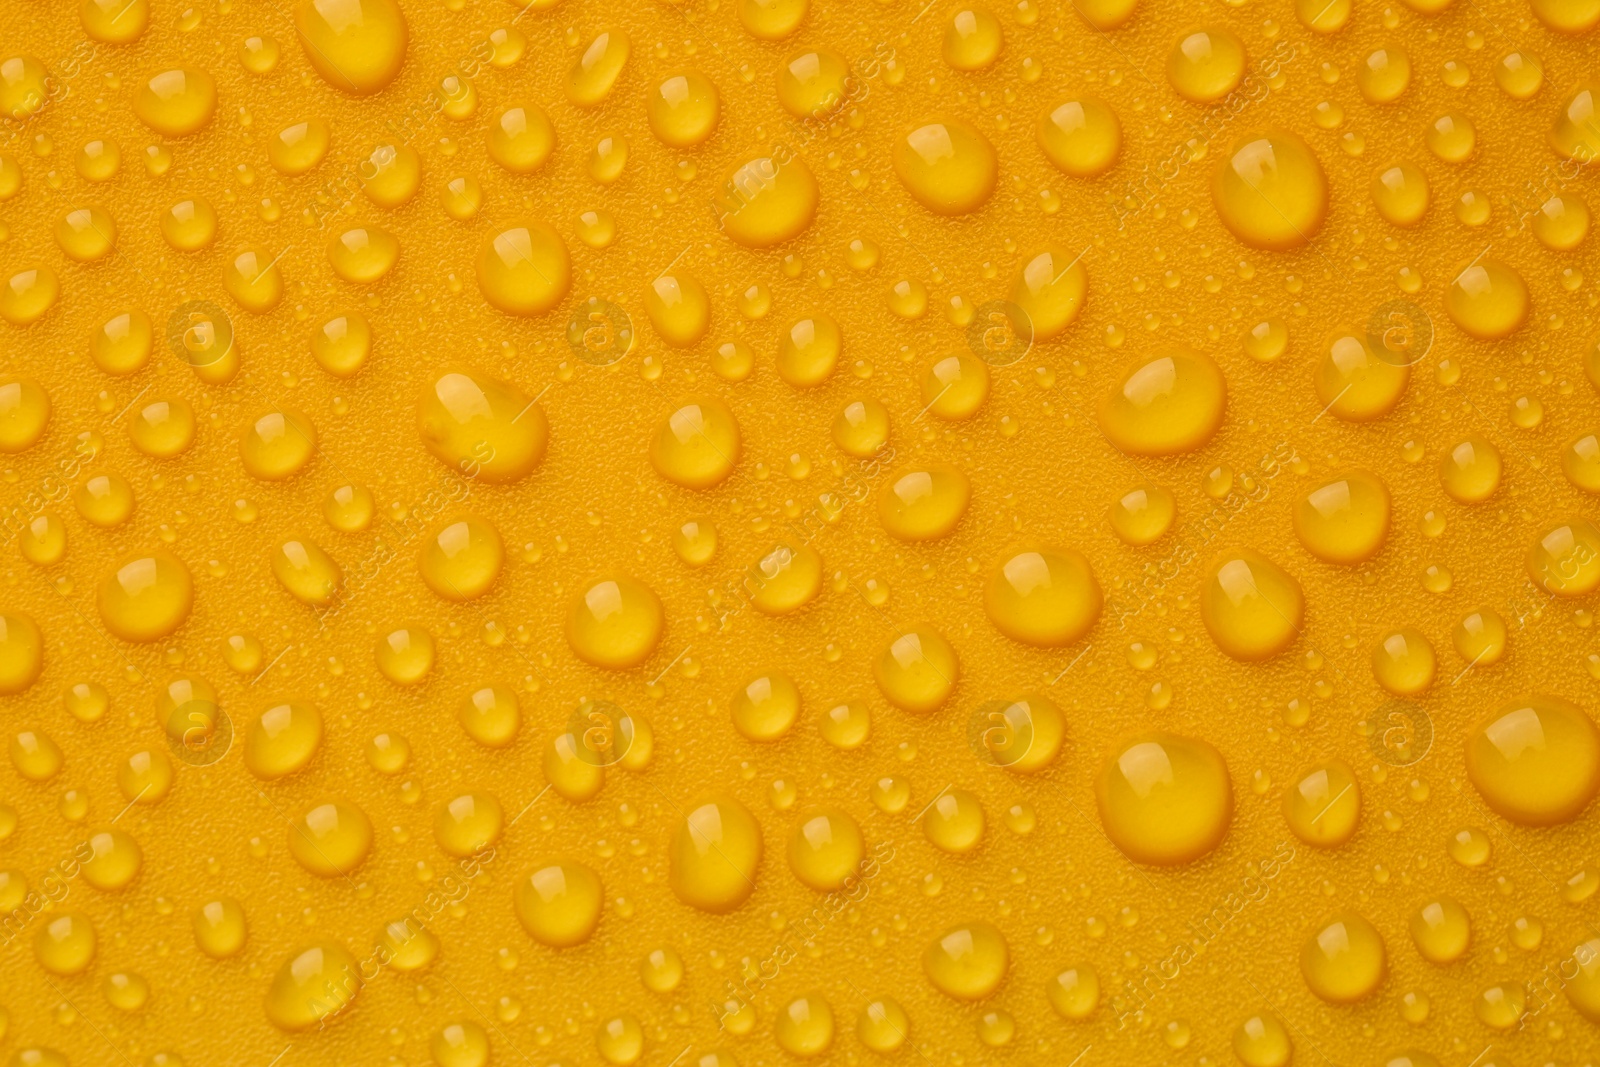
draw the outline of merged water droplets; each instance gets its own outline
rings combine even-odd
[[[417,411],[419,434],[430,452],[463,477],[494,483],[514,482],[528,475],[543,459],[549,436],[547,419],[536,398],[529,397],[515,386],[466,369],[451,369],[434,376],[419,399]]]

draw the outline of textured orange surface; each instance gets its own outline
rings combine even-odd
[[[0,706],[11,759],[0,771],[0,1049],[12,1064],[731,1064],[832,1063],[1576,1065],[1600,1061],[1595,594],[1600,578],[1597,321],[1591,279],[1596,0],[901,3],[409,0],[10,0],[0,11]]]

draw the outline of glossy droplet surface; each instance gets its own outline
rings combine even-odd
[[[44,643],[40,629],[29,616],[15,612],[0,613],[0,695],[12,695],[23,692],[38,678],[44,663]]]
[[[566,295],[570,283],[571,263],[565,244],[555,230],[543,222],[528,221],[486,236],[480,247],[476,262],[478,284],[483,296],[491,305],[508,314],[520,316],[535,316],[550,310]]]
[[[195,412],[186,401],[174,398],[153,400],[140,406],[128,416],[130,437],[135,447],[146,455],[156,458],[171,458],[185,452],[193,443],[196,430]]]
[[[1529,296],[1526,284],[1514,268],[1497,259],[1482,256],[1456,274],[1446,291],[1445,306],[1451,320],[1470,336],[1483,340],[1493,340],[1509,336],[1522,324],[1528,312]]]
[[[569,645],[580,658],[594,666],[620,669],[638,665],[653,652],[661,637],[665,621],[661,601],[648,586],[630,577],[618,575],[595,580],[571,598],[566,615],[566,634]]]
[[[843,57],[831,51],[807,51],[792,56],[779,67],[777,74],[777,97],[783,108],[796,118],[821,117],[828,115],[843,103],[848,90],[849,64]]]
[[[380,280],[393,268],[400,255],[400,243],[387,231],[374,226],[358,226],[345,229],[334,236],[327,244],[327,260],[336,275],[348,283],[366,284]]]
[[[94,333],[91,343],[91,355],[97,367],[108,374],[119,375],[131,374],[146,365],[151,354],[153,339],[153,326],[147,314],[137,311],[119,313],[109,319]],[[2,396],[5,386],[0,386]]]
[[[1145,485],[1130,490],[1117,498],[1110,508],[1110,522],[1117,537],[1128,545],[1139,546],[1149,544],[1161,538],[1171,529],[1176,513],[1176,502],[1172,492],[1159,486]]]
[[[1059,245],[1051,245],[1035,254],[1025,262],[1012,288],[1011,302],[1025,314],[1034,341],[1049,340],[1062,334],[1078,316],[1084,304],[1088,286],[1087,273],[1082,261],[1086,249],[1074,253]]]
[[[163,236],[172,247],[180,251],[197,251],[209,246],[215,239],[218,224],[214,207],[204,198],[193,198],[176,202],[159,217]]]
[[[243,756],[246,767],[258,778],[271,781],[299,771],[311,761],[322,741],[324,729],[323,718],[316,708],[308,704],[290,701],[273,705],[263,710],[249,725],[245,733]]]
[[[858,1038],[868,1049],[880,1054],[889,1054],[900,1048],[907,1038],[911,1027],[909,1016],[898,1002],[885,996],[872,1001],[863,1009],[857,1020],[856,1033]],[[701,1067],[723,1067],[719,1065],[701,1064]]]
[[[1264,556],[1246,549],[1221,556],[1213,565],[1201,595],[1201,614],[1206,629],[1222,652],[1240,661],[1265,660],[1284,651],[1297,638],[1304,616],[1305,598],[1298,580]]]
[[[799,610],[815,600],[821,590],[823,561],[817,550],[806,544],[779,543],[773,547],[743,573],[751,602],[757,610],[769,615],[786,615]]]
[[[1437,897],[1424,902],[1413,911],[1409,923],[1410,933],[1418,951],[1423,957],[1436,964],[1447,964],[1459,958],[1466,952],[1471,936],[1471,925],[1467,911],[1454,899],[1447,897]]]
[[[351,952],[338,942],[318,939],[295,950],[279,965],[266,994],[265,1011],[268,1019],[279,1028],[291,1032],[307,1030],[326,1023],[349,1007],[359,992],[362,984],[361,964]]]
[[[1527,826],[1547,826],[1566,822],[1579,815],[1600,788],[1600,733],[1587,713],[1577,705],[1555,696],[1531,696],[1507,703],[1478,722],[1466,739],[1466,775],[1489,807],[1508,820]]]
[[[1326,175],[1311,148],[1299,135],[1281,128],[1241,139],[1217,165],[1212,178],[1212,197],[1219,217],[1228,230],[1250,247],[1272,250],[1294,249],[1308,242],[1320,228],[1326,213],[1328,194]]]
[[[943,537],[954,529],[965,513],[971,497],[970,483],[966,475],[956,468],[940,464],[932,464],[891,474],[885,489],[878,494],[878,514],[884,529],[903,541],[924,541]]]
[[[437,809],[434,822],[434,836],[441,849],[452,856],[466,857],[486,849],[498,840],[505,821],[503,808],[493,795],[483,791],[469,791],[461,794],[447,801]]]
[[[471,600],[483,595],[492,587],[504,563],[504,546],[498,531],[487,520],[477,516],[464,516],[448,523],[427,538],[420,554],[418,568],[423,581],[439,596],[455,601]]]
[[[936,360],[929,368],[921,383],[921,394],[926,411],[938,417],[952,421],[963,421],[973,416],[983,405],[989,393],[990,377],[986,364],[965,354],[955,353]]]
[[[311,873],[328,878],[347,875],[361,865],[371,849],[373,833],[371,823],[361,810],[348,803],[330,800],[310,807],[291,823],[288,835],[289,851],[296,861]]]
[[[755,155],[732,167],[726,172],[716,193],[714,203],[719,227],[735,242],[749,248],[768,248],[782,243],[798,235],[810,225],[816,213],[820,189],[808,166],[797,156],[782,162],[769,156]]]
[[[393,81],[405,61],[408,42],[408,27],[400,5],[394,0],[299,0],[295,8],[295,27],[307,61],[330,87],[347,94],[364,97],[381,91]]]
[[[0,317],[15,326],[28,326],[44,317],[56,303],[61,291],[59,276],[50,268],[39,264],[13,273],[0,286]]]
[[[331,604],[338,594],[343,578],[341,567],[322,548],[310,540],[297,538],[283,541],[271,555],[271,564],[274,575],[289,593],[304,604],[314,607],[325,607]]]
[[[1559,597],[1577,597],[1590,593],[1600,586],[1600,531],[1588,519],[1572,518],[1542,526],[1527,552],[1525,560],[1527,574],[1540,589]]]
[[[1204,104],[1219,100],[1237,88],[1245,72],[1246,57],[1243,44],[1237,36],[1226,29],[1214,27],[1193,32],[1180,38],[1169,52],[1166,65],[1168,81],[1179,94],[1193,103]]]
[[[1159,732],[1127,741],[1105,762],[1096,781],[1096,803],[1107,836],[1126,855],[1137,862],[1163,866],[1187,864],[1213,850],[1227,833],[1233,809],[1232,790],[1227,768],[1220,754],[1205,741]]]
[[[1334,848],[1347,842],[1358,828],[1361,805],[1360,792],[1353,769],[1341,760],[1330,760],[1302,769],[1284,791],[1283,817],[1294,835],[1305,843],[1322,848]]]
[[[1235,1054],[1244,1067],[1282,1067],[1290,1062],[1294,1045],[1288,1031],[1274,1014],[1253,1015],[1239,1024],[1234,1033],[1232,1042]]]
[[[1553,149],[1567,159],[1586,164],[1600,157],[1600,130],[1596,127],[1600,119],[1600,109],[1597,105],[1597,95],[1600,91],[1593,82],[1587,81],[1578,84],[1565,99],[1548,134],[1548,141]],[[1595,17],[1600,18],[1600,5],[1586,0],[1587,5],[1594,7]]]
[[[79,15],[84,30],[93,39],[110,44],[123,44],[137,39],[148,26],[150,12],[148,0],[79,0]]]
[[[530,174],[542,168],[550,156],[556,141],[555,130],[546,112],[535,103],[521,102],[506,108],[490,125],[487,143],[489,157],[508,171],[518,174]]]
[[[568,71],[565,86],[567,98],[575,105],[590,107],[600,104],[611,93],[631,54],[631,42],[623,30],[612,28],[599,33],[584,49]]]
[[[1389,358],[1382,358],[1369,347],[1364,337],[1350,332],[1339,332],[1330,339],[1317,366],[1314,381],[1316,395],[1321,407],[1339,418],[1354,422],[1372,421],[1390,413],[1403,397],[1409,377],[1409,366]]]
[[[1401,696],[1414,695],[1424,691],[1433,683],[1436,666],[1436,656],[1432,645],[1422,633],[1409,627],[1386,633],[1373,647],[1371,659],[1374,676],[1387,691]]]
[[[245,248],[226,262],[222,274],[222,283],[229,296],[244,310],[257,314],[266,314],[280,303],[284,294],[284,283],[277,257],[260,248]]]
[[[1046,983],[1046,995],[1053,1009],[1065,1019],[1073,1020],[1089,1018],[1099,1005],[1101,990],[1099,976],[1093,968],[1087,965],[1079,965],[1062,970]]]
[[[874,662],[874,675],[880,690],[889,702],[902,710],[920,714],[932,712],[942,705],[954,690],[960,673],[960,662],[955,650],[941,633],[930,626],[920,625],[906,630],[891,638],[880,650]]]
[[[473,690],[458,705],[457,717],[463,729],[477,743],[490,747],[502,747],[514,741],[521,724],[521,712],[520,703],[514,691],[504,686],[493,685]]]
[[[88,917],[81,912],[69,911],[54,917],[43,917],[33,937],[34,954],[41,967],[58,976],[75,975],[87,970],[95,955],[97,941],[95,931]]]
[[[1383,218],[1396,226],[1409,227],[1419,222],[1426,212],[1430,202],[1430,187],[1424,172],[1409,163],[1400,163],[1380,170],[1374,175],[1370,188],[1370,194],[1374,205]]]
[[[762,853],[762,830],[749,810],[729,795],[717,794],[694,801],[674,826],[668,852],[670,886],[679,900],[703,911],[719,914],[734,910],[753,892]]]
[[[1361,93],[1369,102],[1381,104],[1392,102],[1400,98],[1410,83],[1412,70],[1410,60],[1406,52],[1398,46],[1386,45],[1367,54],[1356,72],[1357,84]]]
[[[432,634],[419,626],[401,626],[380,635],[375,643],[375,660],[381,674],[397,685],[416,685],[422,683],[432,671],[437,653],[437,646]]]
[[[793,387],[806,388],[820,385],[832,375],[838,363],[843,347],[842,333],[837,322],[827,314],[815,313],[793,321],[780,336],[777,364],[778,375]]]
[[[962,120],[951,117],[938,117],[916,127],[894,142],[891,157],[894,171],[907,192],[924,207],[938,215],[950,216],[966,214],[976,210],[988,200],[997,183],[998,163],[994,147],[977,128]]]
[[[1041,149],[1052,164],[1071,176],[1088,179],[1104,173],[1116,163],[1122,148],[1121,125],[1114,111],[1106,103],[1095,97],[1080,96],[1065,100],[1042,113],[1036,125],[1036,138]]]
[[[246,470],[256,478],[271,481],[283,480],[299,472],[316,455],[317,433],[309,418],[291,409],[279,409],[264,413],[251,423],[240,440],[240,457]]]
[[[787,844],[788,864],[794,876],[810,888],[827,893],[845,886],[848,879],[859,878],[865,844],[859,824],[846,811],[829,808],[805,814],[791,832]]]
[[[154,132],[171,137],[183,136],[197,132],[211,121],[217,105],[217,88],[215,80],[209,73],[199,68],[185,67],[167,70],[152,75],[139,86],[134,94],[133,107],[135,115]]]
[[[1446,493],[1460,503],[1479,503],[1491,497],[1499,487],[1503,466],[1499,450],[1490,440],[1474,433],[1448,449],[1440,460],[1440,478]]]
[[[118,229],[110,213],[99,207],[69,209],[59,220],[56,229],[56,238],[59,246],[68,257],[79,262],[92,262],[103,258],[115,248]]]
[[[327,123],[319,119],[311,119],[285,127],[267,141],[267,152],[270,163],[279,173],[292,176],[302,174],[316,167],[326,155],[331,140],[331,132]]]
[[[1300,968],[1306,984],[1316,996],[1332,1004],[1346,1004],[1360,1001],[1374,992],[1384,976],[1386,963],[1384,942],[1376,929],[1365,917],[1354,911],[1343,911],[1323,919],[1306,934],[1300,953]]]
[[[449,369],[438,374],[426,385],[417,405],[418,430],[429,451],[463,477],[499,484],[516,481],[528,475],[543,459],[549,435],[548,422],[541,406],[517,387],[468,369]]]
[[[1171,455],[1203,448],[1222,424],[1228,391],[1221,369],[1207,356],[1179,348],[1144,358],[1129,367],[1097,407],[1098,424],[1111,445],[1133,455]]]
[[[720,111],[720,100],[714,85],[699,72],[687,71],[669,77],[658,84],[646,97],[647,116],[651,130],[662,143],[673,147],[686,148],[698,145],[710,137],[716,126]]]
[[[230,958],[241,951],[247,939],[248,927],[245,912],[238,902],[230,898],[219,898],[207,902],[196,909],[190,919],[196,943],[202,952],[215,959]]]
[[[984,585],[984,608],[991,622],[1009,638],[1040,647],[1061,647],[1072,643],[1086,634],[1099,615],[1104,596],[1086,558],[1072,549],[1046,548],[1019,552],[998,562]]]
[[[775,40],[789,36],[797,29],[806,16],[809,6],[809,0],[737,0],[736,9],[739,21],[750,34],[760,39]]]
[[[194,602],[193,581],[185,565],[169,553],[159,551],[127,558],[103,578],[97,590],[97,605],[102,622],[116,637],[135,642],[155,641],[172,633],[188,618]]]
[[[1011,961],[1008,945],[998,929],[985,921],[972,921],[953,926],[928,944],[923,954],[923,969],[935,988],[958,1001],[974,1001],[984,999],[994,992],[1005,979]]]
[[[1383,545],[1389,531],[1390,495],[1383,482],[1374,475],[1361,471],[1352,471],[1313,489],[1298,500],[1292,517],[1296,535],[1308,552],[1327,563],[1354,564],[1372,558]]]
[[[945,791],[935,799],[924,813],[921,821],[924,835],[930,843],[942,851],[952,854],[964,854],[977,849],[982,842],[987,819],[979,799],[971,793],[958,789]],[[997,758],[1004,758],[1000,751],[996,753]]]
[[[661,275],[645,287],[645,313],[659,338],[678,349],[689,346],[705,336],[710,327],[710,300],[705,287],[692,275],[681,271]]]
[[[734,693],[730,708],[734,727],[747,739],[759,742],[775,741],[787,733],[798,717],[801,704],[800,693],[795,683],[787,674],[768,670],[750,679]]]

